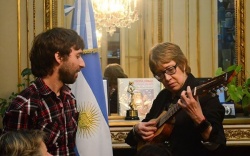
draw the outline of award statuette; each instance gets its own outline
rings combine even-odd
[[[133,82],[129,82],[129,85],[127,91],[130,95],[130,102],[129,104],[130,108],[131,109],[127,110],[125,120],[139,120],[138,114],[138,110],[136,110],[136,103],[134,101],[134,92],[135,88],[133,84]]]

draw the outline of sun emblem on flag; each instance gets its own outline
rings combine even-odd
[[[78,128],[78,134],[83,137],[89,137],[94,133],[98,126],[100,121],[99,116],[98,109],[91,104],[92,103],[89,103],[85,104],[81,107],[79,107],[79,111]]]

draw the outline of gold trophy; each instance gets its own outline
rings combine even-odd
[[[130,102],[129,104],[130,108],[131,109],[127,110],[125,120],[139,120],[138,114],[138,110],[136,110],[136,104],[134,100],[134,92],[135,88],[133,84],[134,83],[130,81],[128,87],[127,91],[130,95]]]

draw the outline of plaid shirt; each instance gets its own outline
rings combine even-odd
[[[77,127],[78,114],[76,107],[76,101],[73,95],[70,90],[70,88],[65,85],[62,87],[61,92],[58,98],[55,93],[43,82],[41,78],[37,78],[29,87],[24,90],[15,98],[10,106],[6,112],[3,121],[4,127],[4,131],[8,131],[22,129],[40,129],[47,132],[47,137],[45,141],[49,153],[60,156],[67,155],[75,155],[74,151],[75,143],[75,138]]]

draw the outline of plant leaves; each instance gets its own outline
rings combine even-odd
[[[25,68],[21,73],[22,77],[25,77],[27,75],[31,75],[32,73],[31,69],[29,68]]]
[[[250,103],[250,97],[245,96],[242,100],[242,108],[244,109],[248,107]]]
[[[217,76],[221,75],[225,73],[220,66],[216,71],[215,75]]]

